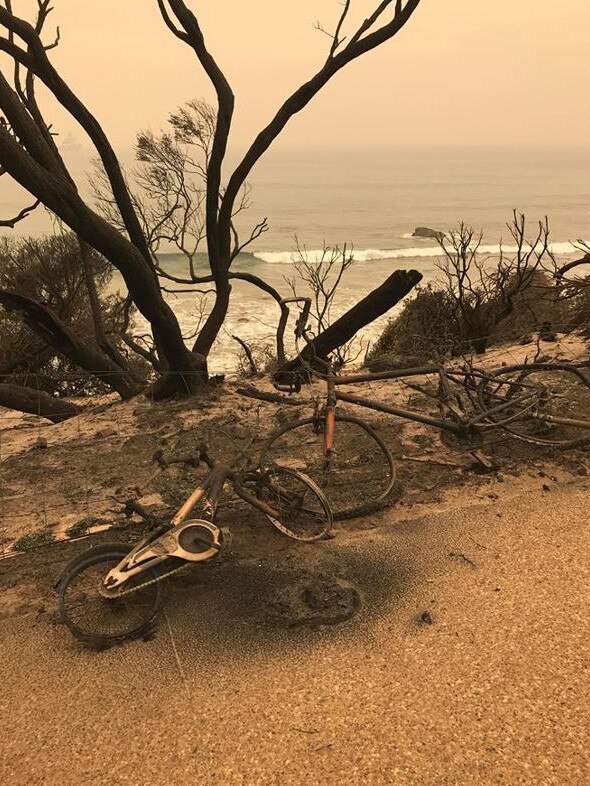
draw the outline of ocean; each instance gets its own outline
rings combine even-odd
[[[556,148],[517,149],[436,149],[342,150],[270,151],[251,174],[251,207],[237,218],[242,241],[261,218],[268,217],[269,229],[235,260],[234,269],[254,272],[287,296],[292,294],[285,280],[293,277],[293,258],[297,242],[306,248],[310,259],[316,258],[323,244],[353,247],[355,261],[344,276],[334,304],[334,318],[383,281],[395,268],[418,269],[427,281],[437,277],[441,251],[433,240],[411,237],[418,225],[446,232],[462,221],[485,233],[481,253],[494,256],[502,239],[507,250],[511,246],[507,224],[514,209],[525,214],[531,237],[539,220],[549,216],[552,249],[557,257],[567,260],[577,253],[571,241],[590,237],[590,149],[564,149]],[[272,337],[279,312],[275,302],[250,284],[235,281],[229,317],[211,357],[211,370],[230,374],[235,370],[237,346],[231,335],[257,343]],[[195,330],[201,306],[193,293],[167,294],[184,330],[189,333]],[[173,274],[182,274],[186,269],[183,259],[175,253],[163,253],[162,266]],[[386,316],[365,331],[365,344],[376,339],[385,322]],[[33,216],[17,230],[34,234],[40,232],[40,219]],[[10,211],[12,199],[1,192],[0,201],[3,212]],[[197,256],[197,271],[206,272],[206,254]],[[303,287],[298,287],[298,294],[305,294]]]

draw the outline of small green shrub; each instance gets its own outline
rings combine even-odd
[[[25,552],[49,545],[55,542],[55,536],[53,532],[49,530],[43,529],[23,536],[14,543],[13,548],[17,551]]]
[[[405,302],[399,314],[389,321],[367,359],[367,366],[373,370],[405,365],[404,360],[410,358],[410,365],[430,361],[439,357],[460,355],[473,349],[481,353],[490,345],[519,341],[524,336],[536,333],[545,321],[557,330],[563,330],[563,326],[574,326],[568,313],[569,305],[556,299],[555,289],[544,272],[536,271],[531,276],[527,287],[516,293],[512,300],[512,310],[500,318],[502,304],[498,301],[485,301],[460,313],[456,300],[448,289],[438,287],[430,283],[424,287],[418,287],[415,297]],[[578,310],[576,325],[590,322],[590,296],[584,301],[581,296],[576,303]]]
[[[156,490],[160,493],[165,503],[175,508],[179,508],[184,502],[193,492],[197,486],[197,482],[194,469],[190,469],[173,474],[168,472],[161,475],[156,478],[155,483]]]
[[[92,517],[87,517],[80,520],[71,525],[66,531],[66,535],[70,538],[77,537],[86,534],[89,528],[101,524],[107,523],[108,520],[103,518],[90,516]]]
[[[138,527],[138,522],[134,521],[131,517],[122,516],[111,521],[111,530],[125,530]]]
[[[16,492],[8,487],[4,487],[0,486],[0,498],[12,496]]]

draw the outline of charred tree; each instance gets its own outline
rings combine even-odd
[[[72,403],[58,398],[37,389],[9,383],[0,383],[0,406],[18,411],[38,415],[56,423],[61,422],[76,415],[81,411],[79,407]]]
[[[325,358],[332,352],[350,340],[358,331],[384,314],[394,306],[414,288],[422,279],[422,274],[415,270],[397,270],[382,284],[370,293],[321,333],[307,346],[301,351],[301,358],[310,364],[315,357]],[[303,368],[299,357],[282,366],[273,376],[277,382],[288,382],[293,373]]]
[[[80,341],[73,331],[45,306],[31,299],[16,293],[0,289],[0,304],[8,311],[18,312],[31,330],[47,344],[78,366],[97,376],[120,395],[125,400],[139,393],[142,387],[130,374],[109,358],[92,347]]]
[[[252,169],[289,123],[343,67],[396,36],[406,26],[421,0],[382,0],[356,28],[349,26],[352,0],[345,0],[330,39],[327,56],[316,73],[285,100],[269,123],[260,131],[224,187],[222,173],[234,111],[234,96],[229,82],[207,46],[199,20],[183,0],[156,0],[163,20],[173,35],[192,50],[214,88],[218,107],[208,119],[211,133],[204,171],[204,235],[206,239],[211,278],[215,286],[215,298],[212,309],[197,334],[191,351],[186,347],[177,318],[164,299],[150,244],[150,239],[114,151],[99,122],[53,66],[48,53],[58,44],[59,36],[47,44],[43,39],[46,22],[51,9],[50,0],[37,1],[37,17],[32,25],[14,13],[11,0],[5,0],[0,10],[0,50],[13,62],[8,79],[0,70],[0,173],[7,173],[32,195],[36,203],[5,223],[12,225],[40,202],[62,220],[82,241],[105,256],[121,274],[135,306],[151,325],[157,357],[156,369],[163,375],[154,395],[192,392],[207,376],[207,358],[226,317],[231,293],[231,264],[239,252],[266,229],[266,219],[257,224],[244,244],[239,241],[234,224],[235,213],[240,210],[240,194]],[[63,160],[36,97],[35,86],[39,81],[86,133],[99,156],[111,196],[123,226],[118,228],[104,219],[81,196]]]

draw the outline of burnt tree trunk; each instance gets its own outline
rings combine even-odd
[[[50,346],[75,364],[94,375],[118,393],[124,399],[128,399],[140,392],[143,387],[118,365],[105,355],[79,340],[73,331],[45,306],[31,299],[16,293],[0,289],[0,304],[9,311],[18,311],[31,330]]]
[[[65,222],[79,237],[102,254],[121,272],[130,295],[140,312],[151,324],[163,377],[155,387],[156,393],[190,392],[207,377],[206,359],[225,319],[230,298],[229,271],[232,259],[233,216],[243,208],[235,202],[253,167],[289,123],[343,67],[395,37],[411,18],[422,0],[387,0],[381,3],[355,28],[345,35],[343,31],[351,3],[345,2],[331,39],[330,48],[318,71],[286,99],[269,123],[260,131],[223,189],[221,177],[234,110],[234,95],[226,78],[206,44],[200,22],[184,0],[157,0],[161,16],[172,34],[193,50],[216,92],[218,105],[213,142],[207,157],[206,190],[206,232],[211,272],[216,286],[216,300],[191,353],[184,344],[178,321],[162,295],[153,266],[149,245],[112,146],[99,123],[51,64],[48,53],[57,43],[47,46],[40,35],[50,9],[47,0],[39,1],[36,24],[31,24],[13,14],[10,2],[0,6],[0,25],[6,32],[0,39],[0,48],[14,64],[13,88],[0,69],[0,107],[5,123],[0,124],[0,167]],[[36,102],[32,86],[37,76],[68,114],[81,125],[99,155],[128,237],[103,221],[82,199]],[[318,352],[325,352],[347,340],[347,327],[337,323],[324,336],[325,349],[318,346]],[[359,318],[353,333],[378,315]],[[27,83],[23,94],[19,68],[27,71]]]
[[[312,344],[305,347],[300,356],[309,363],[316,357],[325,358],[333,351],[353,338],[358,331],[384,314],[401,300],[422,280],[422,274],[415,270],[397,270],[382,284],[360,301],[313,340]],[[279,369],[273,377],[278,381],[288,381],[290,374],[302,368],[300,359],[296,358]]]
[[[194,355],[207,358],[226,317],[229,305],[231,289],[228,279],[224,281],[222,277],[227,276],[227,272],[215,277],[216,293],[215,301],[213,307],[200,331],[192,348]]]
[[[182,393],[190,392],[206,378],[206,369],[201,358],[195,357],[184,344],[179,324],[171,308],[164,300],[155,271],[141,248],[140,237],[135,245],[86,205],[62,170],[55,171],[55,161],[48,161],[46,169],[22,147],[4,127],[0,126],[0,162],[6,171],[23,187],[39,199],[62,220],[83,241],[103,255],[119,270],[125,281],[129,293],[140,312],[151,324],[159,355],[171,388]],[[0,74],[0,105],[5,109],[4,103],[10,100],[13,110],[15,95]]]
[[[216,127],[207,167],[206,221],[209,262],[216,289],[215,303],[192,349],[195,354],[207,357],[226,317],[230,299],[229,270],[233,259],[231,241],[237,198],[251,170],[294,116],[303,110],[324,86],[347,64],[391,39],[406,25],[421,0],[396,0],[393,17],[384,22],[380,19],[392,2],[382,2],[351,36],[339,36],[349,10],[349,2],[344,3],[328,56],[318,71],[287,98],[267,125],[256,137],[231,175],[225,189],[221,189],[221,173],[234,111],[234,96],[229,83],[206,44],[198,18],[183,0],[168,0],[170,15],[163,2],[158,3],[164,21],[173,34],[193,50],[212,84],[217,96],[218,108]],[[286,321],[286,315],[283,311],[280,322]],[[278,341],[279,356],[282,349]]]
[[[96,344],[104,353],[108,357],[126,373],[140,385],[142,381],[129,369],[128,364],[116,346],[109,338],[105,329],[102,313],[102,309],[90,261],[89,246],[78,237],[78,243],[91,314]]]
[[[70,402],[54,397],[47,393],[36,389],[8,383],[0,383],[0,405],[9,409],[37,415],[48,419],[54,423],[61,422],[76,415],[81,411],[79,407]]]

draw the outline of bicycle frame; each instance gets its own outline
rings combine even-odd
[[[162,525],[139,542],[129,552],[109,573],[102,582],[106,594],[122,585],[133,576],[152,568],[171,558],[177,558],[190,562],[204,561],[216,556],[223,546],[223,537],[220,529],[214,525],[219,500],[225,483],[230,478],[237,496],[268,515],[278,519],[280,513],[247,491],[243,485],[243,472],[218,462],[214,462],[202,451],[201,458],[211,468],[201,487],[196,488],[171,519],[169,524]],[[183,532],[198,525],[208,533],[208,537],[192,534],[193,541],[202,544],[205,548],[201,551],[187,550],[182,543]],[[187,518],[200,501],[202,506],[200,519],[188,520]],[[252,477],[257,477],[257,473],[252,473]]]
[[[477,428],[497,427],[497,423],[487,424],[490,414],[497,414],[519,403],[526,403],[531,397],[531,392],[527,391],[518,397],[513,397],[508,401],[503,402],[482,412],[478,413],[458,424],[455,420],[437,418],[412,411],[386,405],[347,393],[338,393],[339,399],[359,406],[428,425],[460,435],[464,435]],[[425,366],[380,373],[373,375],[369,374],[359,375],[339,376],[334,379],[333,385],[352,384],[376,380],[382,380],[404,378],[415,376],[438,375],[440,379],[445,385],[447,374],[442,366]],[[456,410],[447,400],[441,404],[454,414],[460,420],[464,415],[460,410]],[[537,402],[537,397],[533,396],[532,408]],[[482,380],[485,375],[479,374]]]
[[[335,428],[335,413],[338,399],[367,408],[441,428],[457,434],[463,434],[470,429],[472,424],[458,424],[453,421],[434,418],[395,407],[390,407],[366,399],[343,393],[336,394],[336,386],[341,385],[399,378],[407,376],[418,376],[436,373],[441,375],[441,367],[432,365],[392,371],[343,376],[339,376],[334,373],[332,363],[315,356],[314,360],[325,368],[325,374],[315,373],[299,352],[299,357],[309,373],[323,379],[327,384],[327,398],[322,414],[325,420],[324,435],[324,454],[328,462],[334,450]],[[283,304],[292,303],[301,303],[303,307],[295,325],[295,337],[304,339],[308,347],[313,348],[313,342],[307,334],[306,324],[311,308],[311,299],[294,297],[281,300]],[[292,385],[284,385],[275,381],[275,389],[284,391],[293,392]],[[297,392],[300,388],[300,383],[294,387]]]
[[[459,436],[464,436],[476,429],[500,427],[502,424],[493,421],[493,415],[497,415],[519,404],[525,405],[512,419],[508,418],[502,425],[507,425],[528,412],[535,418],[535,409],[541,396],[531,385],[529,390],[524,390],[526,385],[522,384],[524,392],[519,396],[513,396],[509,399],[474,415],[461,423],[448,419],[436,418],[413,411],[387,405],[348,393],[338,392],[337,399],[359,406],[428,425],[453,433]],[[333,375],[329,383],[331,387],[372,381],[404,378],[437,374],[442,381],[448,375],[442,366],[424,366],[376,373],[341,376]],[[590,361],[585,361],[578,364],[549,363],[545,364],[530,364],[540,370],[547,369],[557,369],[574,372],[590,388],[590,380],[578,370],[590,367]],[[551,424],[590,429],[590,422],[553,415],[543,414],[537,416],[539,420]],[[457,410],[447,401],[443,401],[441,405],[454,413],[457,418],[463,417],[463,413]],[[486,375],[480,372],[479,378],[494,381],[494,374]],[[520,370],[521,366],[501,368],[503,373],[509,372],[513,367]],[[455,371],[454,375],[467,373]]]
[[[508,425],[526,414],[535,418],[535,409],[542,396],[542,390],[522,384],[523,393],[476,413],[466,419],[464,413],[451,404],[448,378],[459,375],[466,378],[470,375],[478,376],[481,382],[486,379],[493,381],[495,375],[472,369],[468,372],[457,370],[449,372],[441,365],[430,365],[362,374],[336,375],[330,362],[317,357],[312,340],[309,336],[306,326],[311,307],[311,299],[294,297],[281,301],[285,303],[303,303],[303,308],[297,320],[295,331],[296,338],[303,338],[314,354],[314,362],[319,363],[327,369],[324,375],[313,369],[300,352],[298,357],[310,375],[314,375],[327,382],[327,398],[323,413],[325,419],[324,438],[324,452],[328,461],[334,449],[335,411],[338,399],[359,406],[428,425],[462,436],[468,435],[476,429],[495,428]],[[438,375],[441,385],[449,394],[440,404],[455,416],[454,420],[434,417],[398,407],[393,407],[348,393],[336,393],[336,386],[351,385],[362,383],[431,375]],[[580,369],[590,369],[590,360],[573,363],[530,364],[540,369],[560,369],[573,372],[590,388],[590,381]],[[548,423],[586,428],[590,428],[589,422],[552,415],[545,414],[536,416]],[[519,404],[524,406],[514,415],[499,423],[493,417]],[[501,374],[520,369],[526,364],[501,368]],[[293,391],[293,387],[275,382],[276,389]]]
[[[531,396],[531,392],[525,392],[519,397],[513,397],[507,402],[503,402],[485,412],[478,413],[461,423],[449,419],[437,418],[410,410],[390,406],[345,392],[336,392],[336,386],[351,385],[367,382],[388,380],[420,376],[437,375],[442,381],[447,375],[443,367],[438,365],[431,365],[381,372],[351,375],[335,375],[330,363],[322,361],[326,366],[326,374],[320,377],[327,383],[327,399],[323,414],[325,418],[324,448],[327,456],[334,450],[334,415],[338,399],[359,406],[428,425],[459,435],[466,435],[475,428],[496,427],[496,423],[488,424],[489,414],[499,413],[519,403],[525,403]],[[453,412],[455,416],[461,418],[462,413],[454,409],[449,402],[443,402],[443,406]],[[453,372],[460,373],[467,377],[467,372]],[[480,374],[482,380],[484,375]]]

